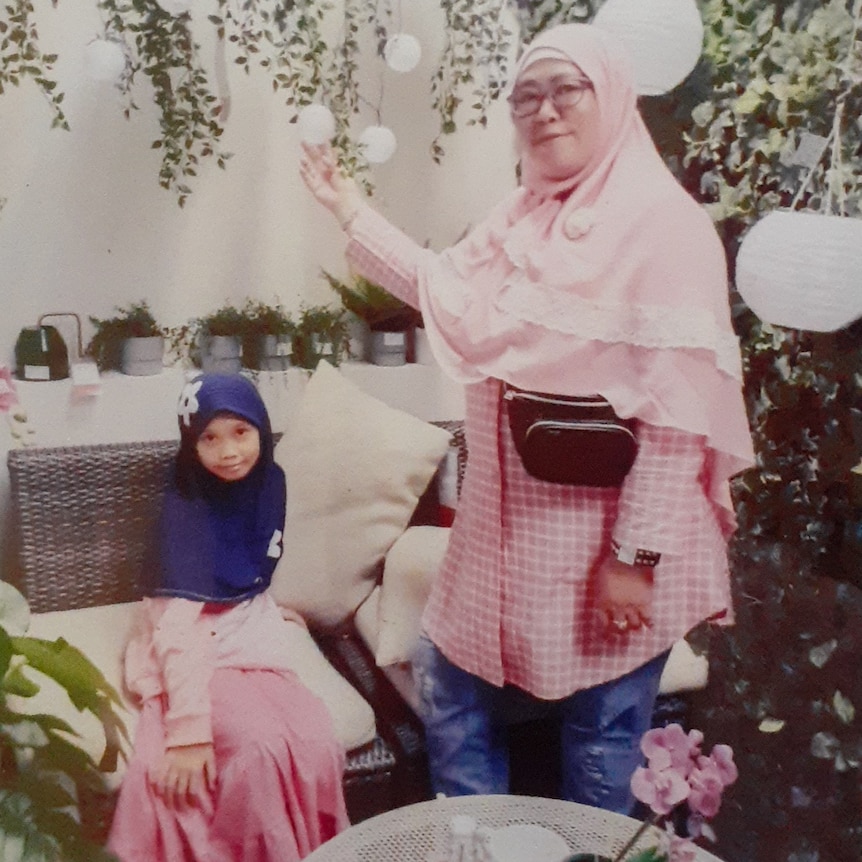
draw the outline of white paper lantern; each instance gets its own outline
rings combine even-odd
[[[826,332],[843,328],[862,316],[862,219],[850,218],[806,212],[779,211],[771,213],[755,224],[744,238],[737,257],[736,282],[738,290],[749,307],[765,322],[797,329]]]
[[[167,13],[175,17],[178,17],[190,11],[192,4],[192,0],[156,0],[157,4]]]
[[[303,142],[313,145],[318,145],[327,142],[334,136],[336,129],[335,119],[331,111],[325,106],[321,104],[312,104],[303,108],[299,113],[297,122],[300,136]]]
[[[92,79],[97,81],[116,83],[126,68],[126,55],[121,44],[117,41],[99,38],[94,40],[87,45],[85,51],[85,67],[87,75]]]
[[[395,71],[405,73],[412,71],[418,64],[421,57],[421,46],[418,40],[414,36],[404,33],[397,33],[388,39],[384,47],[384,57],[389,67]]]
[[[378,125],[367,127],[361,135],[358,142],[364,149],[364,154],[370,163],[384,163],[392,157],[397,147],[397,141],[395,135],[388,127]]]
[[[702,52],[704,28],[701,16],[694,0],[609,0],[599,10],[594,18],[595,25],[617,36],[627,47],[631,58],[637,92],[641,95],[656,95],[668,92],[682,82],[695,67]]]

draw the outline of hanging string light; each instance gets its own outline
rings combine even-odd
[[[86,46],[84,59],[86,74],[94,81],[116,84],[120,79],[126,69],[127,59],[125,51],[121,43],[113,39],[103,38],[98,38],[93,40]]]
[[[860,83],[859,71],[856,67],[857,41],[862,21],[862,0],[855,0],[854,23],[842,76],[842,89],[837,98],[831,132],[811,166],[788,210],[772,212],[756,223],[745,236],[737,256],[736,285],[745,302],[765,322],[796,329],[827,332],[843,328],[862,316],[862,290],[859,283],[862,270],[862,219],[847,217],[845,195],[841,169],[841,134],[846,100],[852,87]],[[796,210],[825,151],[831,151],[826,193],[822,196],[820,212]]]
[[[307,144],[316,145],[322,144],[332,139],[336,131],[336,123],[335,118],[329,108],[319,103],[313,103],[301,109],[297,118],[297,124],[301,140]]]
[[[694,0],[607,0],[592,20],[595,25],[617,36],[627,46],[631,59],[637,91],[640,95],[657,95],[671,91],[686,78],[695,67],[702,53],[704,30],[702,18]]]

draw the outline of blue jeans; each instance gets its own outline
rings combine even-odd
[[[628,814],[632,812],[635,802],[629,787],[630,776],[643,759],[639,747],[641,735],[651,727],[652,715],[667,652],[621,678],[575,693],[558,701],[543,701],[513,687],[497,687],[453,665],[425,635],[412,659],[425,730],[433,792],[449,796],[508,792],[509,774],[506,729],[511,722],[551,714],[559,718],[562,761],[562,798]]]

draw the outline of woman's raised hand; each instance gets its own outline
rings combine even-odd
[[[346,228],[358,210],[360,199],[360,192],[354,180],[343,175],[337,163],[334,152],[329,144],[313,145],[302,143],[303,153],[300,162],[300,174],[305,184],[314,197],[325,207],[336,216],[342,228]]]

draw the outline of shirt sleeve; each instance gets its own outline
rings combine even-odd
[[[215,664],[215,650],[214,639],[202,617],[203,603],[180,598],[162,599],[163,609],[154,624],[153,633],[154,654],[159,665],[168,702],[165,718],[166,743],[168,747],[212,742],[210,686]]]
[[[432,253],[420,246],[364,202],[359,208],[349,227],[349,240],[346,251],[347,260],[354,270],[374,283],[378,284],[414,308],[419,308],[418,285],[418,271],[424,257]]]
[[[705,454],[705,437],[671,428],[640,423],[638,434],[639,449],[634,463],[622,486],[617,516],[613,531],[613,539],[621,546],[672,554],[681,552],[686,537],[695,526],[700,513],[691,511],[691,487],[699,485]]]

